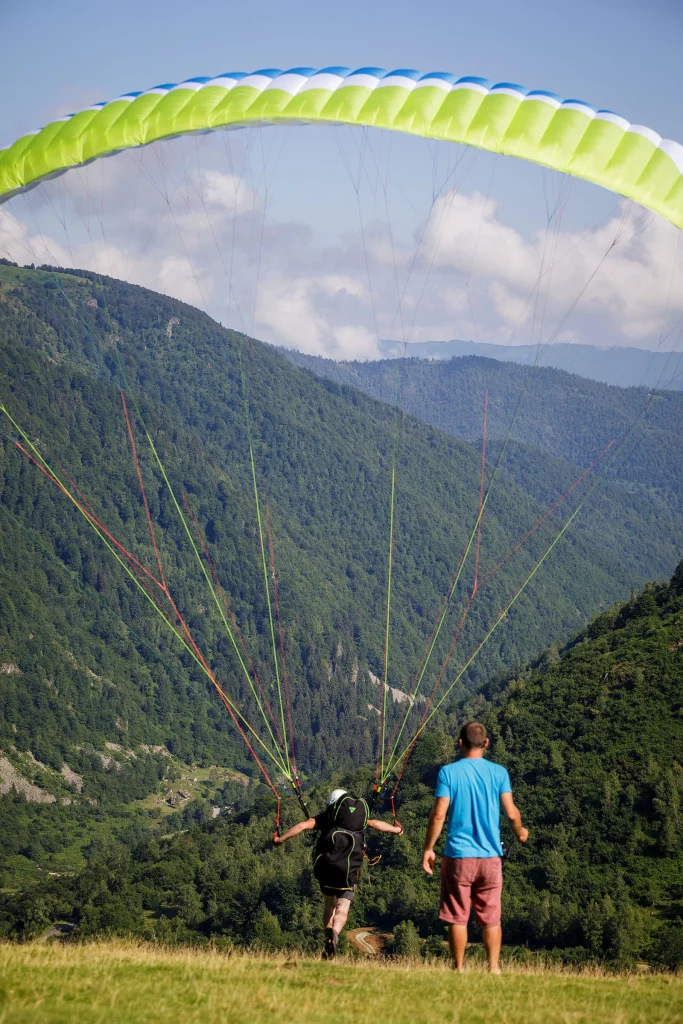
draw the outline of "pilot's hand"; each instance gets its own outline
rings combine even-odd
[[[427,875],[432,876],[434,872],[434,868],[436,859],[436,855],[434,850],[426,850],[423,855],[422,867]]]

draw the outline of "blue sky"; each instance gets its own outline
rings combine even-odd
[[[342,3],[262,2],[119,0],[115,4],[89,0],[19,2],[0,0],[0,85],[7,100],[0,111],[0,141],[3,145],[54,116],[129,91],[198,75],[259,68],[331,65],[401,67],[479,75],[586,100],[679,140],[683,139],[683,6],[676,0],[597,2],[511,4],[493,0],[471,3],[346,0]],[[293,345],[308,310],[321,329],[309,335],[308,348],[335,354],[371,354],[369,312],[365,312],[365,329],[346,350],[332,339],[362,317],[361,274],[352,271],[349,238],[341,236],[357,215],[355,197],[339,161],[337,143],[326,130],[308,130],[286,140],[268,204],[273,247],[281,240],[281,253],[292,251],[292,236],[303,240],[298,277],[285,281],[279,265],[280,282],[270,296],[274,308],[288,291],[303,298],[298,314],[282,327],[276,315],[258,319],[261,336]],[[490,248],[498,246],[493,224],[518,232],[520,241],[509,250],[520,259],[535,259],[535,235],[543,221],[545,198],[538,169],[513,161],[481,156],[464,191],[479,192],[478,223],[491,227]],[[471,289],[480,309],[462,316],[463,294],[445,305],[435,300],[415,338],[480,335],[482,340],[500,341],[521,306],[525,275],[504,274],[500,280],[473,255],[469,271],[478,276]],[[404,256],[430,206],[431,151],[411,140],[397,140],[392,151],[390,218]],[[569,340],[656,345],[659,330],[643,304],[629,314],[645,326],[634,333],[614,315],[622,301],[617,287],[602,307],[579,309]],[[576,183],[562,228],[568,232],[586,230],[610,215],[615,199],[596,188]],[[669,258],[670,240],[655,238],[643,262],[664,251],[657,268],[659,305],[667,305],[661,266]],[[200,303],[201,295],[175,285],[173,273],[162,280],[140,278]],[[620,267],[620,287],[631,292],[635,266]],[[388,297],[378,331],[387,333],[393,320]],[[312,284],[312,266],[325,263],[325,281]],[[445,291],[449,267],[437,268],[437,287]],[[218,287],[204,268],[205,293],[215,295]],[[387,286],[377,268],[379,303]],[[222,315],[216,298],[205,303],[214,315]],[[316,252],[304,268],[306,246]],[[378,210],[366,210],[370,224]]]
[[[335,3],[275,0],[242,2],[199,0],[191,5],[184,0],[119,0],[115,3],[92,0],[33,0],[3,0],[0,42],[0,80],[4,97],[0,137],[7,138],[38,126],[59,97],[75,100],[95,90],[108,99],[122,92],[197,75],[269,67],[348,65],[438,69],[511,81],[585,99],[597,106],[613,109],[630,120],[652,126],[663,135],[680,136],[683,123],[683,6],[675,0],[622,0],[618,2],[528,2],[522,5],[498,0],[409,2],[405,0],[345,0]]]

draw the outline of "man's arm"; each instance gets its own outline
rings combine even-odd
[[[521,813],[514,803],[513,797],[511,792],[501,793],[500,799],[504,810],[520,843],[526,843],[529,833],[527,828],[522,825]]]
[[[400,824],[394,825],[388,823],[380,819],[369,819],[367,822],[367,826],[382,832],[386,832],[401,835],[403,832],[403,828]]]
[[[434,847],[444,825],[450,803],[450,797],[437,797],[429,818],[425,840],[422,865],[425,872],[432,876],[436,857]]]
[[[281,836],[276,835],[272,838],[275,845],[280,845],[304,831],[314,829],[316,826],[316,818],[310,818],[293,826]]]

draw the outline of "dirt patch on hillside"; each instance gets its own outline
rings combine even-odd
[[[28,802],[43,803],[55,803],[57,798],[52,794],[30,783],[20,775],[7,758],[0,757],[0,796],[9,794],[12,790],[23,795]]]
[[[358,950],[368,956],[375,956],[383,953],[387,944],[392,938],[392,934],[382,932],[374,927],[363,927],[349,930],[347,933],[347,941],[353,945]]]

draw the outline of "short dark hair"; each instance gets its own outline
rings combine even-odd
[[[462,727],[459,738],[462,744],[466,749],[479,748],[484,748],[487,737],[487,732],[485,727],[479,722],[468,722]]]

